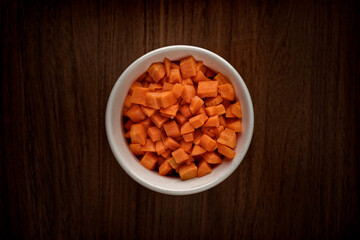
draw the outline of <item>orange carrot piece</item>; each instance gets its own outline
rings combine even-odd
[[[141,146],[140,150],[142,151],[149,152],[156,152],[155,145],[153,141],[149,138],[147,138],[145,144]]]
[[[191,99],[190,106],[190,110],[192,114],[194,114],[203,106],[204,102],[200,97],[196,96],[195,96]]]
[[[173,62],[170,63],[170,68],[173,69],[180,69],[180,66],[177,64]]]
[[[182,136],[185,142],[193,142],[194,138],[194,133],[193,132],[189,132],[191,133],[183,134]]]
[[[160,106],[161,107],[165,108],[169,107],[177,102],[177,100],[176,98],[171,91],[166,91],[168,92],[161,92],[157,97],[157,101]]]
[[[205,124],[202,126],[207,127],[218,127],[219,125],[219,121],[220,123],[219,117],[218,115],[214,115],[214,116],[209,117]]]
[[[165,175],[169,174],[172,170],[172,166],[170,165],[168,161],[164,161],[159,167],[159,175],[165,176]]]
[[[163,64],[161,63],[154,63],[149,67],[148,72],[152,79],[156,82],[158,82],[164,77],[165,73],[165,68]]]
[[[198,177],[202,177],[212,172],[212,168],[211,167],[205,160],[201,160],[201,162],[200,160],[198,164],[197,167],[198,165],[197,175]]]
[[[221,133],[225,128],[223,125],[221,125],[215,129],[216,138],[219,138]]]
[[[184,85],[184,89],[182,95],[183,100],[187,103],[190,103],[192,98],[196,96],[196,91],[194,87],[195,86],[189,85]]]
[[[159,166],[165,161],[167,160],[161,156],[156,156],[158,157],[157,162],[157,166]]]
[[[184,90],[184,86],[178,83],[176,83],[171,90],[171,91],[177,99],[181,96],[182,96],[183,90]]]
[[[171,69],[170,71],[170,75],[169,80],[168,78],[169,83],[175,84],[176,83],[181,83],[182,81],[182,79],[181,74],[179,69]]]
[[[227,107],[225,115],[226,118],[237,118],[237,116],[232,112],[232,108],[235,106],[231,105],[228,107]]]
[[[143,80],[142,82],[142,86],[147,88],[149,85],[149,83],[154,83],[154,82],[153,78],[149,75],[147,75],[144,82]]]
[[[205,134],[204,133],[200,139],[200,146],[201,146],[205,149],[210,152],[210,151],[214,151],[214,149],[216,146],[216,141],[212,139],[212,138]]]
[[[205,149],[200,146],[196,145],[195,145],[191,153],[191,156],[196,156],[204,154],[206,151]]]
[[[182,181],[188,180],[193,178],[197,176],[197,166],[193,163],[189,164],[191,165],[184,165],[179,167],[179,174]]]
[[[141,110],[149,117],[151,117],[156,111],[156,109],[150,108],[143,106],[141,106]]]
[[[160,113],[161,113],[167,116],[171,117],[175,117],[178,111],[179,107],[179,105],[177,104],[175,104],[167,108],[162,108],[160,109]]]
[[[236,145],[236,133],[232,130],[228,128],[225,128],[224,131],[221,132],[220,136],[217,140],[218,143],[225,145],[233,149]]]
[[[195,128],[198,128],[202,126],[208,118],[206,115],[207,114],[201,114],[197,115],[189,119],[189,123]]]
[[[189,57],[181,59],[180,62],[180,67],[183,78],[188,78],[192,77],[196,75],[196,71],[197,65],[195,59],[191,56],[189,56]]]
[[[167,77],[170,77],[170,69],[171,61],[165,57],[164,59],[165,71]]]
[[[185,149],[179,148],[171,153],[174,158],[176,162],[176,163],[180,164],[184,163],[188,158],[189,160],[189,158],[188,154],[183,150]]]
[[[164,152],[160,155],[166,159],[168,159],[170,157],[172,150],[170,149],[166,149],[165,152]]]
[[[148,74],[146,73],[148,72],[145,72],[139,76],[139,77],[135,80],[139,82],[145,79]]]
[[[211,81],[211,79],[207,78],[202,71],[197,71],[196,75],[193,77],[192,78],[193,81],[197,83],[203,81]]]
[[[237,117],[240,118],[242,117],[242,111],[241,106],[239,101],[235,102],[237,103],[232,104],[231,112]]]
[[[130,135],[130,131],[129,131],[125,133],[125,138],[131,138]]]
[[[145,167],[150,170],[153,170],[155,167],[157,160],[156,154],[155,156],[152,152],[146,152],[142,159],[141,159],[140,163]]]
[[[163,84],[162,90],[163,92],[167,91],[171,91],[171,89],[172,89],[174,85],[170,83],[166,82]]]
[[[236,153],[235,151],[228,147],[224,145],[220,144],[218,144],[218,153],[219,153],[226,157],[226,158],[233,159],[235,157]]]
[[[195,130],[193,126],[188,122],[185,122],[181,127],[181,133],[182,135],[185,134],[192,132],[196,131]]]
[[[175,159],[172,157],[167,160],[167,161],[172,168],[174,169],[178,169],[181,165],[181,164],[176,163]]]
[[[148,87],[150,91],[154,91],[158,89],[162,89],[162,84],[158,83],[150,83]]]
[[[138,143],[130,143],[129,146],[130,150],[133,154],[139,156],[137,155],[141,155],[145,154],[145,152],[141,150],[141,145]]]
[[[181,136],[180,130],[178,125],[177,125],[176,121],[172,120],[173,121],[170,121],[166,123],[165,123],[163,127],[167,136],[172,137],[177,137]]]
[[[131,125],[135,123],[133,121],[129,119],[125,124],[124,126],[126,130],[130,130],[131,129]]]
[[[170,137],[166,137],[164,141],[164,143],[165,147],[171,149],[171,150],[175,150],[179,148],[180,146],[180,144],[174,140],[174,139]]]
[[[138,104],[133,104],[127,112],[127,116],[134,122],[139,122],[147,118],[146,117],[146,116],[144,112],[143,112]]]
[[[208,68],[207,69],[205,75],[205,76],[209,78],[213,78],[215,75],[215,73]]]
[[[197,95],[201,98],[210,97],[216,97],[218,93],[218,82],[216,81],[202,81],[198,83]]]
[[[130,108],[132,104],[131,100],[132,96],[131,95],[127,95],[125,98],[124,102],[124,106],[128,108]]]
[[[220,125],[226,127],[226,121],[224,116],[223,115],[219,115],[219,121]]]
[[[200,61],[198,62],[197,63],[197,69],[196,70],[197,72],[200,71],[204,74],[206,73],[207,69],[203,63],[204,62]]]
[[[160,141],[155,142],[155,149],[157,154],[160,155],[164,153],[165,151],[166,150],[162,140],[158,140]]]
[[[145,129],[147,129],[152,126],[153,126],[153,124],[150,118],[146,118],[146,119],[138,123],[141,124],[142,124]]]
[[[225,113],[226,113],[226,111],[223,105],[221,104],[218,105],[205,108],[205,110],[208,116],[221,115]]]
[[[159,97],[161,93],[157,92],[147,92],[145,96],[146,101],[147,103],[147,107],[155,109],[160,109],[160,105],[158,101],[158,97]]]
[[[210,138],[215,139],[216,137],[216,132],[214,127],[205,127],[205,129],[203,125],[203,133],[209,136]],[[216,149],[214,146],[214,150]]]
[[[132,95],[133,91],[134,88],[137,87],[142,87],[142,84],[140,82],[136,81],[131,85],[131,86],[129,90],[129,95]]]
[[[158,127],[154,126],[147,129],[147,134],[151,139],[153,142],[160,141],[162,137],[162,133],[160,129]]]
[[[228,80],[220,73],[219,73],[214,77],[213,81],[214,80],[218,81],[220,85],[227,84],[228,82]]]
[[[192,116],[192,114],[190,110],[190,106],[187,104],[186,104],[182,106],[179,110],[184,117],[187,118]]]
[[[180,147],[187,153],[190,153],[191,151],[192,146],[192,142],[181,141],[180,143]]]
[[[178,112],[175,117],[175,120],[181,125],[183,125],[187,120],[187,118],[182,115],[182,114]]]
[[[164,124],[168,119],[167,117],[161,116],[159,112],[155,112],[150,118],[153,123],[159,128],[162,128]]]
[[[228,128],[236,132],[240,132],[242,131],[242,127],[241,122],[240,120],[227,119],[226,122],[226,124],[227,128]]]
[[[206,113],[204,104],[203,106],[201,106],[199,110],[195,113],[196,115],[204,113],[205,115]]]
[[[218,164],[222,163],[222,161],[219,155],[214,152],[208,152],[204,154],[203,153],[203,157],[206,162],[210,164]]]
[[[205,100],[205,104],[207,107],[219,105],[223,100],[223,99],[219,94],[217,97],[209,98]]]
[[[184,78],[181,84],[184,85],[194,85],[194,84],[191,78],[186,78],[185,80]]]
[[[235,99],[235,92],[234,87],[229,83],[225,83],[227,84],[219,85],[219,92],[222,98],[227,100],[232,101]]]

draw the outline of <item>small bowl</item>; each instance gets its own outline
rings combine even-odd
[[[105,122],[107,135],[110,146],[115,157],[123,169],[137,182],[147,188],[160,193],[172,195],[185,195],[197,193],[210,189],[223,181],[234,172],[243,159],[248,149],[252,138],[254,123],[254,117],[252,101],[248,90],[243,80],[236,70],[223,58],[212,52],[202,48],[184,45],[175,45],[157,49],[150,52],[139,58],[128,67],[121,75],[115,84],[108,99]],[[155,171],[151,171],[142,166],[137,158],[131,153],[124,135],[122,112],[125,98],[129,89],[132,84],[142,73],[146,72],[149,66],[155,62],[163,62],[165,56],[171,60],[178,60],[191,55],[198,61],[202,60],[205,65],[215,71],[223,74],[234,86],[237,98],[240,102],[242,107],[242,132],[237,139],[237,144],[235,148],[236,156],[231,160],[224,160],[222,164],[214,168],[212,173],[202,177],[185,181],[181,181],[179,177],[169,176],[161,176]]]

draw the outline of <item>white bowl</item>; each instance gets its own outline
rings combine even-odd
[[[179,45],[175,45],[157,49],[150,52],[139,58],[128,67],[121,75],[115,84],[112,90],[108,100],[106,112],[106,130],[109,143],[113,153],[122,168],[136,181],[145,187],[160,193],[175,195],[186,195],[201,192],[209,189],[220,183],[233,173],[243,159],[248,149],[252,138],[254,123],[254,117],[252,101],[247,88],[243,80],[236,70],[225,60],[216,54],[205,49],[193,46]],[[202,177],[184,181],[174,177],[168,176],[161,176],[155,171],[151,171],[142,166],[137,158],[133,155],[129,149],[128,144],[124,136],[122,112],[124,100],[131,85],[139,76],[147,70],[151,63],[164,61],[164,56],[171,60],[178,60],[191,54],[197,61],[201,60],[205,65],[214,70],[223,74],[234,86],[237,98],[240,100],[243,115],[242,120],[242,132],[237,140],[236,155],[233,160],[224,160],[222,164],[213,169],[212,173]]]

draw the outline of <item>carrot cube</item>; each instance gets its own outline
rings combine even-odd
[[[146,116],[144,112],[143,112],[138,104],[133,104],[127,112],[127,116],[134,122],[139,122],[147,118],[146,117]]]
[[[164,161],[159,167],[159,175],[165,176],[165,175],[169,174],[172,170],[172,166],[170,165],[168,161]]]
[[[196,91],[194,87],[195,86],[189,85],[184,85],[184,89],[182,95],[183,100],[187,103],[190,103],[192,98],[196,96]]]
[[[182,136],[185,142],[193,142],[194,138],[194,134],[195,133],[191,132],[183,135]]]
[[[145,152],[141,150],[141,145],[138,143],[130,143],[129,146],[131,152],[135,155],[141,155],[145,154]]]
[[[129,95],[132,95],[133,91],[134,88],[137,87],[142,87],[142,85],[139,81],[135,81],[131,86],[129,90]]]
[[[219,121],[220,123],[219,117],[218,115],[214,115],[214,116],[209,117],[205,124],[202,126],[207,127],[218,127],[219,125]]]
[[[160,103],[158,101],[158,97],[159,97],[161,93],[157,92],[147,92],[145,96],[147,104],[147,107],[155,109],[160,109]]]
[[[185,78],[187,79],[183,79],[181,84],[184,85],[192,85],[193,87],[194,84],[191,78]]]
[[[141,146],[140,150],[142,151],[149,152],[156,152],[155,145],[154,143],[151,139],[147,138],[145,144]]]
[[[157,127],[153,126],[155,127],[152,127],[148,128],[147,133],[147,134],[151,139],[153,142],[160,141],[161,139],[161,134],[162,134],[161,130]]]
[[[174,151],[171,153],[174,158],[176,162],[176,163],[180,164],[184,163],[188,158],[189,160],[189,157],[184,150],[185,149],[179,148],[178,149]]]
[[[162,108],[160,109],[160,113],[169,117],[175,117],[178,111],[179,107],[179,105],[177,104],[175,104],[171,106],[166,108]]]
[[[219,153],[226,157],[230,159],[233,159],[235,157],[236,153],[235,151],[228,147],[224,145],[220,144],[218,144],[218,153]]]
[[[147,129],[152,126],[153,126],[152,122],[150,118],[146,118],[146,119],[138,123],[141,124],[142,124],[145,129]]]
[[[150,118],[153,123],[159,128],[162,128],[164,124],[168,119],[167,117],[161,116],[159,112],[155,112]]]
[[[162,91],[162,92],[169,91],[171,91],[172,87],[173,89],[174,84],[173,84],[166,82],[163,84]]]
[[[141,106],[141,110],[149,117],[151,117],[156,111],[156,109],[151,108],[143,106]]]
[[[165,57],[164,59],[165,71],[167,77],[170,77],[170,69],[171,61]]]
[[[196,131],[195,130],[193,126],[188,122],[185,122],[181,127],[181,134],[186,134],[192,132]]]
[[[190,110],[192,114],[194,114],[203,106],[204,102],[200,97],[196,96],[192,98],[190,104]]]
[[[197,156],[205,153],[206,151],[205,149],[200,146],[196,145],[195,145],[191,153],[191,156]]]
[[[164,143],[165,147],[171,149],[171,150],[175,150],[179,148],[180,148],[180,144],[174,140],[174,139],[170,137],[166,137],[164,141]]]
[[[241,121],[239,120],[228,119],[227,118],[226,123],[227,128],[228,128],[236,132],[241,132],[242,130]]]
[[[227,83],[226,84],[220,85],[219,88],[219,92],[222,98],[227,100],[232,101],[235,99],[235,92],[234,88],[231,84]]]
[[[200,145],[205,149],[210,152],[210,151],[214,151],[216,146],[216,141],[212,139],[212,138],[205,134],[203,134],[200,139]]]
[[[157,160],[156,154],[155,156],[154,154],[150,152],[146,152],[142,159],[141,159],[140,163],[145,167],[150,170],[153,170],[155,167]]]
[[[180,146],[183,150],[184,149],[185,152],[190,153],[191,151],[192,146],[192,142],[188,142],[182,141],[180,142]]]
[[[211,78],[215,77],[215,73],[208,68],[207,69],[205,75],[206,77]]]
[[[210,164],[218,164],[222,163],[222,161],[219,155],[214,152],[208,152],[204,154],[203,153],[203,157],[206,162]]]
[[[191,56],[188,57],[180,60],[180,67],[183,79],[184,78],[188,78],[192,77],[196,75],[196,71],[197,65],[195,59]]]
[[[212,168],[211,167],[205,160],[201,160],[200,162],[199,160],[198,167],[197,176],[200,177],[204,176],[212,172]]]
[[[205,108],[205,110],[208,116],[221,115],[225,113],[226,113],[226,111],[223,105],[221,104],[218,105]]]
[[[177,83],[172,87],[171,91],[174,95],[177,99],[178,98],[182,95],[184,88],[184,86],[178,83]]]
[[[152,79],[156,82],[158,82],[164,77],[165,73],[165,68],[163,64],[161,63],[154,63],[149,67],[148,72]]]
[[[209,98],[205,100],[205,104],[207,107],[219,105],[223,100],[223,99],[219,94],[217,97]]]
[[[166,150],[162,140],[158,140],[160,141],[155,142],[155,149],[158,155],[160,155],[164,153],[165,151]]]
[[[211,97],[216,97],[218,93],[218,82],[216,81],[200,81],[198,85],[197,94],[200,98]]]
[[[130,130],[131,129],[131,125],[135,123],[130,119],[125,123],[125,125],[124,126],[126,130]]]
[[[182,115],[182,114],[178,112],[175,117],[175,120],[181,125],[183,125],[187,120],[187,118]]]
[[[173,84],[176,83],[181,83],[182,81],[182,79],[181,74],[179,69],[171,69],[170,72],[170,76],[168,80],[170,84],[171,83]]]
[[[165,132],[167,136],[172,137],[177,137],[181,136],[180,130],[178,125],[177,124],[173,119],[172,121],[165,123],[163,127],[164,127]]]
[[[177,102],[177,100],[176,98],[171,91],[166,91],[168,92],[163,92],[159,93],[159,94],[156,99],[158,104],[160,105],[160,107],[166,108],[171,106]]]
[[[189,123],[195,128],[198,128],[202,126],[208,118],[206,115],[207,114],[201,114],[197,115],[189,119]]]
[[[197,82],[206,81],[211,81],[211,79],[207,78],[202,71],[197,71],[196,76],[195,76],[192,78],[194,82],[199,83]]]
[[[132,104],[131,100],[132,96],[131,95],[127,95],[125,98],[124,103],[124,107],[130,108]]]
[[[149,88],[139,87],[135,87],[133,90],[133,92],[131,98],[131,102],[136,104],[140,104],[145,106],[147,105],[146,98],[146,93],[150,91],[150,89]]]
[[[228,128],[226,128],[221,132],[220,136],[217,140],[218,143],[225,145],[233,149],[236,145],[236,135],[235,131],[232,130]]]
[[[150,91],[154,91],[158,89],[162,89],[162,84],[158,83],[150,83],[148,87]]]
[[[242,117],[242,111],[241,106],[239,101],[235,102],[237,103],[232,104],[231,112],[237,117],[240,118]]]
[[[190,111],[190,106],[187,104],[186,104],[182,106],[179,110],[184,117],[187,118],[192,116],[191,109]]]
[[[167,149],[160,155],[166,159],[168,159],[170,156],[172,151],[170,150],[172,149]]]
[[[214,80],[218,81],[220,85],[227,84],[228,82],[228,80],[220,73],[219,73],[214,77],[213,81]]]
[[[174,169],[178,169],[181,165],[181,164],[176,163],[175,159],[172,157],[167,160],[167,161],[172,168]]]
[[[197,166],[193,163],[189,164],[191,165],[184,165],[179,167],[179,174],[182,181],[188,180],[193,178],[197,176]]]

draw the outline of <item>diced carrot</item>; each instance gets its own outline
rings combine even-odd
[[[159,175],[165,176],[165,175],[169,174],[172,170],[172,166],[170,165],[168,161],[164,161],[159,167]]]
[[[161,156],[158,156],[157,163],[158,167],[159,166],[165,161],[167,160]]]
[[[128,117],[127,114],[127,113],[130,108],[128,108],[124,106],[123,111],[122,112],[124,116]]]
[[[166,159],[168,159],[170,157],[172,150],[170,149],[166,149],[165,152],[164,152],[160,155]]]
[[[131,129],[131,125],[135,123],[130,119],[125,123],[125,125],[124,126],[126,130],[130,130]]]
[[[208,152],[204,154],[203,153],[203,157],[206,162],[210,164],[218,164],[222,163],[222,161],[219,155],[214,152]]]
[[[154,126],[155,127],[151,127],[147,129],[147,134],[151,139],[154,142],[159,141],[161,140],[161,136],[162,132],[161,131],[158,127]]]
[[[200,98],[211,97],[216,97],[218,93],[218,82],[216,81],[200,81],[198,85],[197,94]]]
[[[226,113],[226,111],[223,105],[221,104],[218,105],[205,108],[205,110],[208,116],[221,115],[225,113]]]
[[[164,77],[165,73],[165,68],[163,64],[161,63],[154,63],[149,67],[148,72],[152,79],[156,82],[158,82]]]
[[[145,129],[147,129],[152,126],[153,126],[153,124],[150,118],[146,118],[146,119],[138,123],[141,124],[142,124]]]
[[[195,96],[191,99],[190,106],[190,110],[192,114],[194,114],[203,106],[204,102],[200,97],[196,96]]]
[[[155,142],[155,148],[158,155],[160,155],[164,153],[165,151],[166,150],[162,140],[158,140],[160,141]]]
[[[186,161],[189,157],[184,150],[185,149],[179,148],[178,149],[174,151],[171,153],[174,158],[176,162],[176,163],[181,164]]]
[[[224,126],[225,128],[226,126],[226,121],[224,116],[223,115],[219,115],[219,121],[220,125]]]
[[[227,84],[219,85],[219,92],[222,98],[225,99],[230,100],[228,101],[233,101],[235,98],[235,92],[234,87],[229,83],[225,83]]]
[[[197,176],[200,177],[204,176],[212,172],[212,168],[211,167],[205,160],[200,160],[202,161],[199,161],[198,165]]]
[[[182,81],[182,79],[181,74],[179,69],[171,69],[170,71],[170,75],[169,80],[168,78],[169,83],[175,84],[176,83],[181,83]]]
[[[139,122],[143,120],[147,117],[144,112],[143,112],[138,104],[133,104],[127,112],[127,116],[134,122]]]
[[[153,78],[149,75],[148,74],[143,82],[142,80],[142,86],[147,88],[149,85],[149,83],[154,83],[154,82]]]
[[[156,152],[155,145],[153,141],[149,138],[147,138],[145,144],[140,147],[141,151],[152,152]]]
[[[167,108],[162,108],[160,109],[160,113],[164,114],[171,117],[171,116],[174,117],[175,117],[178,111],[179,107],[179,105],[177,104],[175,104]]]
[[[203,63],[204,62],[201,61],[197,62],[197,69],[196,70],[197,72],[200,71],[204,74],[206,73],[207,69],[203,64]]]
[[[186,134],[192,132],[196,131],[195,130],[193,126],[188,122],[185,122],[181,127],[181,134]]]
[[[230,159],[233,159],[235,157],[236,153],[235,151],[228,147],[224,145],[220,144],[218,144],[218,152],[224,156]]]
[[[197,115],[189,119],[189,123],[195,128],[198,128],[202,126],[208,118],[206,115],[207,114],[201,114]]]
[[[187,118],[192,116],[192,114],[190,110],[190,106],[187,104],[186,104],[182,106],[179,110],[184,117]]]
[[[223,125],[221,125],[215,129],[216,137],[217,138],[219,138],[221,133],[225,128]]]
[[[128,108],[130,108],[132,103],[131,100],[132,96],[131,95],[127,95],[125,98],[124,102],[124,106]]]
[[[173,62],[171,62],[170,67],[172,69],[180,69],[180,66],[177,64]]]
[[[193,132],[189,132],[191,133],[183,134],[182,136],[185,142],[193,142],[194,138],[194,133]]]
[[[234,115],[232,111],[233,105],[231,105],[227,107],[225,115],[226,118],[237,118],[237,117],[235,114]]]
[[[231,112],[237,117],[240,118],[242,117],[242,111],[241,106],[239,101],[235,102],[237,103],[232,104]]]
[[[202,105],[196,113],[195,112],[196,115],[204,113],[205,115],[206,113],[204,104],[203,107]]]
[[[206,150],[200,146],[196,145],[195,145],[191,153],[191,156],[197,156],[202,154],[206,152]]]
[[[196,96],[196,91],[194,87],[195,86],[189,85],[184,85],[184,89],[182,95],[183,100],[187,103],[190,103],[192,98]]]
[[[151,117],[151,119],[150,117],[151,120],[158,128],[162,128],[164,124],[168,119],[167,117],[161,116],[159,112],[155,112]]]
[[[182,181],[188,180],[193,178],[197,176],[197,166],[193,163],[189,164],[191,165],[184,165],[179,167],[179,174]]]
[[[141,81],[145,79],[148,74],[146,73],[148,72],[145,72],[139,76],[136,81],[140,82]]]
[[[193,81],[197,83],[201,82],[202,81],[211,81],[211,79],[207,78],[202,71],[197,71],[196,75],[193,77],[192,78]]]
[[[166,123],[165,123],[163,127],[167,136],[172,137],[177,137],[181,136],[180,130],[178,125],[177,124],[173,119],[172,121],[170,121]]]
[[[178,169],[181,165],[182,164],[178,164],[173,157],[172,157],[167,160],[167,161],[172,168],[174,169]]]
[[[151,117],[156,111],[156,109],[150,108],[143,106],[141,106],[141,110],[149,117]]]
[[[219,117],[218,115],[214,115],[214,116],[209,117],[205,124],[202,126],[209,127],[218,127],[219,125]]]
[[[210,138],[215,139],[216,137],[216,135],[215,128],[211,127],[207,127],[203,128],[203,133],[209,136]],[[214,147],[214,151],[216,148],[217,147]]]
[[[220,73],[218,73],[214,78],[214,80],[218,81],[220,85],[227,84],[228,82],[226,78]]]
[[[242,130],[241,121],[239,120],[228,119],[227,118],[226,123],[227,128],[228,128],[236,132],[241,132]]]
[[[142,87],[142,84],[140,82],[136,81],[132,84],[132,85],[129,90],[129,95],[132,95],[133,91],[134,88],[137,87]]]
[[[162,84],[158,83],[150,83],[149,86],[148,85],[150,91],[155,91],[157,89],[162,89]]]
[[[165,57],[164,59],[165,71],[167,77],[170,77],[170,69],[171,61]]]
[[[231,101],[227,100],[228,99],[223,99],[222,103],[224,106],[226,110],[231,104]]]
[[[203,135],[197,136],[194,134],[194,139],[193,143],[196,145],[200,145],[201,141],[201,136]]]
[[[146,152],[142,159],[141,159],[140,163],[145,167],[151,170],[153,170],[155,167],[157,160],[156,154],[155,156],[152,152]]]
[[[182,114],[178,112],[175,117],[175,120],[181,125],[183,125],[187,120],[187,118],[182,115]]]
[[[183,78],[188,78],[192,77],[196,75],[196,68],[197,68],[195,59],[191,56],[189,56],[189,57],[181,59],[180,62],[180,67]]]
[[[182,85],[194,85],[193,80],[191,78],[187,78],[182,80]]]
[[[160,109],[160,103],[158,101],[158,97],[159,97],[161,93],[157,92],[147,92],[145,96],[147,104],[147,108],[148,107],[155,109]]]
[[[184,89],[184,86],[178,83],[176,83],[171,90],[171,91],[177,99],[178,97],[179,99],[180,95],[181,97]]]
[[[215,75],[215,73],[208,68],[207,69],[205,75],[205,76],[209,78],[213,78]]]
[[[177,100],[176,98],[171,91],[166,91],[168,92],[161,92],[157,97],[157,101],[160,106],[161,107],[165,108],[169,107],[177,102]]]
[[[130,131],[129,131],[125,133],[125,138],[131,138],[130,135]]]
[[[173,139],[174,138],[168,137],[166,139],[165,137],[164,143],[165,147],[171,149],[171,150],[175,150],[179,148],[180,146],[180,144]]]
[[[141,150],[141,145],[138,143],[130,143],[129,146],[131,152],[135,155],[141,155],[145,154],[145,152]]]
[[[171,91],[171,89],[172,89],[174,85],[170,83],[166,82],[163,84],[162,90],[163,92],[167,91]]]
[[[182,141],[180,142],[180,146],[183,150],[184,149],[185,152],[190,153],[191,151],[192,146],[192,142],[188,142]]]
[[[200,140],[200,145],[205,149],[210,152],[210,151],[214,151],[215,145],[216,147],[216,141],[212,139],[212,138],[205,134],[203,134]]]
[[[217,140],[218,143],[225,145],[233,149],[236,145],[236,134],[233,130],[226,128],[221,132],[220,136]]]
[[[223,100],[223,99],[219,94],[217,97],[209,98],[205,100],[205,103],[207,107],[219,105]]]

